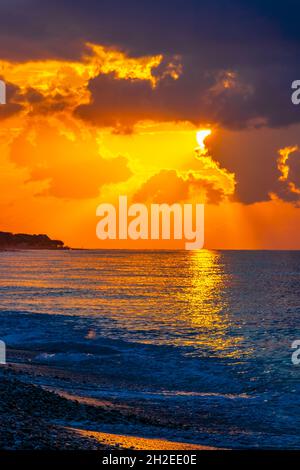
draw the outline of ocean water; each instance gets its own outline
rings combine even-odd
[[[138,408],[142,414],[153,417],[154,426],[142,430],[146,434],[230,448],[300,448],[300,366],[293,365],[291,343],[300,337],[300,252],[234,251],[90,251],[29,251],[0,253],[0,338],[11,348],[31,352],[30,363],[68,371],[80,372],[75,392],[91,397],[109,399]],[[94,378],[87,381],[79,378],[85,376]],[[44,379],[51,386],[51,377]]]

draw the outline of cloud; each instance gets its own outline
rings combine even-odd
[[[121,93],[130,89],[134,91],[132,98],[136,104],[140,96],[138,91],[140,82],[146,92],[154,90],[161,81],[169,80],[174,81],[178,79],[181,73],[181,66],[178,57],[167,58],[160,54],[149,56],[131,57],[124,52],[115,48],[90,43],[86,43],[80,59],[76,61],[47,59],[37,61],[13,62],[6,60],[0,60],[0,67],[4,80],[10,84],[8,100],[10,104],[2,112],[8,114],[16,106],[31,115],[42,114],[52,114],[65,111],[70,113],[79,107],[96,101],[89,88],[90,83],[99,76],[99,82],[104,84],[113,83],[113,93]],[[143,119],[143,105],[136,108],[134,121]],[[105,86],[105,92],[109,93],[109,87]],[[134,86],[128,87],[128,82]],[[103,94],[99,97],[103,100]],[[140,112],[140,117],[136,114]],[[111,121],[108,116],[107,121]]]
[[[131,86],[136,101],[145,99],[145,107],[139,104],[131,113],[131,120],[138,119],[137,114],[154,116],[158,115],[167,120],[188,120],[194,123],[204,120],[217,123],[230,129],[241,129],[264,124],[273,127],[286,126],[300,121],[299,109],[290,102],[290,85],[299,75],[298,55],[300,38],[296,20],[300,12],[300,5],[291,0],[287,0],[284,8],[269,2],[234,0],[229,4],[224,0],[206,0],[201,2],[194,0],[168,2],[163,0],[155,4],[147,0],[143,2],[131,0],[125,3],[119,0],[102,1],[90,0],[87,4],[81,0],[58,2],[28,0],[24,9],[25,0],[16,0],[9,2],[1,2],[0,13],[4,19],[0,34],[0,55],[10,61],[18,62],[24,61],[42,65],[44,61],[52,61],[54,69],[61,71],[61,62],[69,62],[75,76],[79,74],[85,56],[89,57],[84,73],[86,81],[97,80],[89,86],[96,93],[92,104],[88,105],[85,82],[80,100],[75,100],[78,106],[92,106],[79,112],[88,119],[96,121],[96,110],[101,111],[101,104],[96,97],[101,95],[104,85],[96,76],[113,73],[122,90],[122,79],[149,79],[152,84],[157,83],[157,73],[167,59],[161,78],[178,78],[156,89],[153,93],[136,88],[136,96]],[[94,74],[92,57],[100,63],[104,56],[103,66]],[[114,51],[109,59],[107,53],[112,45]],[[62,103],[61,90],[57,90],[57,97]],[[32,68],[31,81],[38,72]],[[149,108],[149,94],[153,105]],[[126,121],[126,116],[117,119]],[[90,45],[87,52],[86,44]]]
[[[232,120],[227,124],[239,128],[241,124],[239,106],[241,99],[244,107],[247,99],[251,97],[253,92],[252,88],[241,81],[237,72],[227,71],[221,71],[214,73],[206,73],[197,78],[190,76],[183,63],[181,75],[174,75],[162,73],[162,79],[157,82],[155,87],[151,86],[151,81],[141,80],[125,80],[113,74],[100,75],[90,80],[88,87],[91,95],[91,100],[81,105],[75,110],[75,114],[85,120],[95,125],[102,126],[110,126],[133,127],[137,123],[144,120],[165,121],[189,121],[195,125],[204,122],[217,122],[222,124],[225,119]],[[228,111],[229,105],[234,106],[234,112]]]
[[[278,150],[277,166],[280,174],[278,178],[279,186],[277,192],[274,194],[278,197],[283,200],[291,202],[300,207],[300,169],[299,146],[288,146]]]
[[[298,146],[290,146],[279,150],[278,152],[279,156],[277,159],[277,167],[279,171],[281,174],[279,177],[279,181],[284,181],[288,180],[290,168],[289,169],[288,161],[290,154],[294,153],[294,152],[298,151]]]
[[[207,203],[218,204],[226,198],[223,188],[219,187],[215,181],[210,181],[195,172],[181,172],[171,169],[164,169],[152,176],[145,182],[141,186],[134,194],[133,199],[136,202],[163,203],[174,204],[172,203],[185,202],[194,199],[199,203]]]
[[[126,181],[131,175],[127,159],[121,156],[109,159],[102,158],[94,135],[88,135],[82,136],[78,133],[65,133],[62,129],[39,122],[39,124],[24,130],[13,142],[10,149],[10,160],[19,167],[28,169],[28,182],[43,182],[43,189],[39,191],[39,195],[53,196],[58,198],[77,199],[96,198],[99,194],[100,188],[105,185]]]
[[[296,198],[290,194],[290,191],[282,193],[287,184],[279,180],[281,174],[278,168],[278,150],[286,147],[290,147],[291,141],[294,145],[299,142],[300,125],[294,125],[279,130],[271,128],[255,128],[236,131],[229,131],[225,129],[218,129],[209,139],[209,143],[210,151],[219,162],[222,167],[235,174],[236,178],[236,185],[234,199],[248,205],[258,202],[269,201],[271,195],[280,193],[283,198],[288,201]],[[293,157],[289,159],[289,166],[295,166],[298,161],[297,152]],[[293,176],[295,183],[297,178]]]

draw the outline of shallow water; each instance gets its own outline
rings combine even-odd
[[[6,341],[8,347],[34,351],[34,363],[94,374],[105,379],[105,386],[78,384],[81,393],[96,397],[106,397],[136,405],[155,416],[159,416],[165,425],[166,436],[226,447],[281,447],[300,448],[300,366],[293,365],[291,343],[300,336],[300,252],[204,251],[197,252],[177,251],[132,252],[128,251],[43,251],[1,252],[0,257],[0,317],[1,321],[0,338]]]

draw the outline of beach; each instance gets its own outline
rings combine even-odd
[[[1,397],[0,414],[0,449],[5,450],[118,450],[126,449],[143,450],[213,450],[212,447],[160,439],[154,439],[131,435],[122,435],[98,431],[106,424],[125,424],[132,420],[122,408],[114,407],[113,403],[85,399],[80,397],[55,393],[40,386],[30,384],[30,373],[28,369],[24,375],[19,368],[9,365],[0,367],[0,393]],[[41,375],[43,371],[31,371],[37,375]]]

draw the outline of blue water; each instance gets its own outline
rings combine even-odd
[[[43,365],[94,377],[87,383],[79,378],[71,391],[92,397],[107,398],[135,407],[153,418],[155,437],[165,437],[231,448],[300,448],[300,366],[293,365],[291,343],[300,338],[300,252],[204,251],[199,252],[175,251],[69,251],[64,252],[44,251],[1,252],[0,257],[0,339],[5,340],[9,348],[31,351],[31,364]]]

